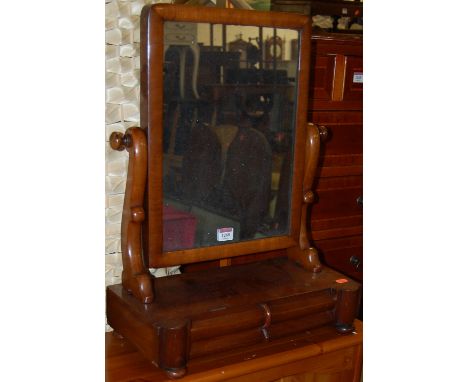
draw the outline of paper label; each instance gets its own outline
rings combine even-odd
[[[225,227],[227,228],[218,228],[217,231],[217,241],[226,241],[233,240],[234,238],[234,228],[230,227]]]
[[[363,83],[363,73],[361,72],[354,72],[353,75],[353,83]]]

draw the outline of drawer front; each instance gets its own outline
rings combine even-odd
[[[317,56],[312,58],[312,71],[310,81],[310,91],[309,98],[317,100],[331,100],[333,82],[335,58],[329,54],[325,56]]]
[[[176,44],[185,45],[194,44],[196,41],[196,35],[188,33],[187,34],[181,33],[167,33],[165,36],[165,44],[169,44],[178,45]]]
[[[313,244],[318,250],[323,263],[356,280],[362,282],[363,278],[363,256],[362,235],[349,238],[317,241]]]
[[[309,103],[309,110],[362,110],[363,95],[362,86],[363,73],[362,56],[362,40],[350,40],[346,41],[338,40],[312,40]]]
[[[328,219],[346,216],[358,215],[362,215],[362,205],[360,201],[362,200],[363,191],[362,187],[357,187],[353,188],[316,191],[316,200],[312,206],[311,210],[312,224],[315,220]]]
[[[326,111],[311,111],[308,115],[308,120],[318,125],[322,125],[326,127],[328,131],[328,137],[321,145],[321,156],[318,176],[323,177],[353,175],[362,174],[363,130],[362,111],[340,111],[336,112]]]
[[[348,216],[362,215],[363,195],[362,176],[350,176],[348,177],[324,178],[318,178],[314,186],[316,198],[312,204],[310,213],[312,223],[317,220],[326,219],[330,219]]]

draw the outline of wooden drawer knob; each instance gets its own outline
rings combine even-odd
[[[326,141],[328,138],[328,130],[326,126],[320,125],[319,124],[318,128],[321,141]]]

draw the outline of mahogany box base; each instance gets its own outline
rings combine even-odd
[[[153,279],[155,298],[152,304],[143,304],[126,291],[121,284],[107,287],[107,320],[115,331],[127,339],[151,362],[162,369],[172,378],[183,377],[190,360],[216,357],[220,359],[236,350],[274,347],[286,339],[322,331],[324,327],[335,327],[338,332],[346,334],[353,330],[353,323],[360,297],[360,288],[359,284],[326,267],[319,273],[308,272],[288,259],[280,258],[261,262]]]

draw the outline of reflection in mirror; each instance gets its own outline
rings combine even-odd
[[[289,29],[180,22],[166,22],[164,27],[163,166],[163,252],[209,246],[289,234],[290,200],[296,101],[297,53],[298,31]]]

